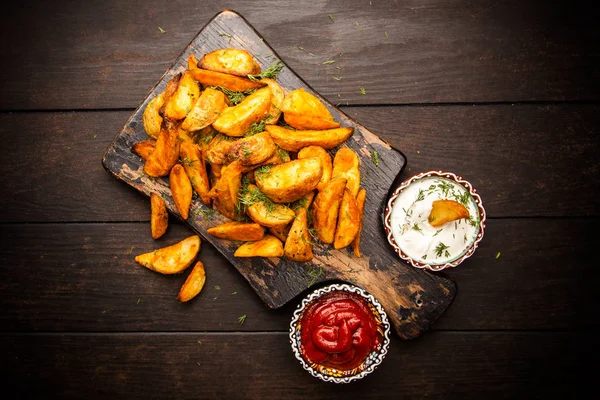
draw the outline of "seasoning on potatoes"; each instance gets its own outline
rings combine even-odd
[[[222,164],[229,163],[231,160],[228,159],[228,154],[230,154],[230,150],[233,145],[235,141],[230,137],[221,133],[214,136],[208,145],[206,149],[206,157],[207,161],[211,164]]]
[[[313,129],[318,130],[337,128],[340,126],[340,123],[335,121],[333,117],[327,108],[317,97],[301,88],[291,91],[285,98],[281,107],[285,122],[296,129],[304,129],[309,130]]]
[[[210,185],[208,176],[203,158],[202,158],[200,149],[197,145],[190,141],[183,141],[180,146],[180,158],[184,169],[193,189],[198,195],[200,199],[204,204],[209,205],[211,204],[211,199],[208,195],[210,189]]]
[[[271,105],[271,90],[268,86],[257,90],[248,96],[235,106],[224,109],[219,116],[213,123],[213,127],[218,131],[230,136],[239,137],[244,136],[250,129],[251,125],[260,121],[267,116]]]
[[[428,217],[428,221],[432,227],[438,227],[448,222],[449,222],[464,218],[469,218],[470,215],[468,209],[462,204],[457,201],[446,199],[432,201],[432,209]]]
[[[240,219],[237,211],[238,199],[238,193],[241,186],[241,179],[244,168],[237,159],[230,164],[225,166],[221,170],[221,174],[220,178],[212,188],[208,195],[213,199],[213,205],[215,209],[231,219]]]
[[[200,130],[212,124],[218,117],[223,110],[228,107],[225,94],[222,92],[209,87],[203,91],[191,110],[184,119],[181,125],[182,129],[189,132]]]
[[[163,122],[160,133],[153,152],[147,158],[143,169],[145,174],[152,177],[159,177],[166,176],[177,162],[180,150],[180,143],[179,136],[176,124],[166,118]]]
[[[198,64],[199,68],[243,77],[251,74],[252,75],[260,74],[261,70],[260,66],[249,52],[245,50],[233,48],[221,48],[208,53],[203,56]]]
[[[234,253],[234,257],[280,257],[284,255],[284,251],[282,242],[274,236],[267,234],[261,240],[254,242],[243,243]]]
[[[271,102],[271,106],[267,117],[265,120],[265,124],[276,124],[279,120],[282,113],[281,109],[285,96],[285,92],[277,82],[275,79],[268,78],[264,78],[260,81],[266,84],[271,88],[272,95]]]
[[[295,212],[288,207],[281,204],[274,203],[254,185],[249,185],[240,198],[240,202],[246,206],[246,213],[252,220],[261,225],[267,227],[274,227],[283,226],[289,224],[295,216]]]
[[[318,158],[313,157],[311,158],[299,159],[277,165],[260,167],[255,172],[256,183],[259,189],[273,201],[277,203],[291,202],[297,200],[303,196],[316,188],[322,176],[323,170],[322,164]]]
[[[300,159],[312,157],[318,157],[322,163],[323,169],[323,174],[319,183],[316,188],[321,191],[325,184],[331,179],[332,173],[332,161],[331,157],[327,151],[323,148],[318,146],[310,146],[302,148],[298,153],[296,158]]]
[[[168,215],[164,199],[159,195],[153,192],[150,197],[151,209],[151,221],[150,219],[151,234],[153,239],[157,239],[161,237],[166,231],[168,227]]]
[[[177,300],[181,302],[185,302],[189,301],[198,295],[201,291],[204,285],[206,280],[206,276],[204,267],[202,262],[198,261],[188,276],[186,280],[182,286],[178,295]]]
[[[313,145],[322,147],[325,149],[331,149],[345,142],[353,134],[353,128],[349,127],[343,127],[334,129],[320,130],[294,130],[275,125],[266,125],[265,129],[271,136],[274,142],[280,147],[285,150],[297,152],[305,147]]]
[[[332,176],[335,177],[341,176],[347,179],[347,186],[353,196],[356,197],[360,188],[360,178],[359,157],[352,149],[346,148],[340,148],[336,153],[334,158]]]
[[[308,218],[306,208],[301,207],[297,209],[294,221],[293,221],[284,246],[284,256],[291,261],[304,262],[310,261],[313,257],[311,238],[308,229]]]
[[[141,265],[147,268],[162,274],[177,274],[182,272],[191,265],[197,254],[200,248],[201,242],[199,236],[195,235],[187,238],[173,245],[161,248],[151,252],[141,254],[135,257],[135,261]]]
[[[350,192],[346,187],[343,195],[338,214],[338,220],[335,233],[334,248],[339,250],[348,246],[354,239],[359,231],[360,221],[359,211],[355,197]]]
[[[315,236],[324,243],[330,244],[334,242],[335,231],[338,218],[338,214],[340,206],[346,186],[347,180],[343,177],[337,177],[330,180],[316,196],[313,205],[313,227],[316,231]]]
[[[191,110],[200,95],[200,89],[197,82],[192,73],[186,70],[183,74],[175,91],[171,97],[165,100],[164,113],[164,117],[175,121],[183,119]]]
[[[352,246],[354,253],[355,257],[361,257],[360,248],[360,243],[361,235],[363,224],[364,212],[364,208],[366,200],[366,189],[360,189],[356,199],[358,208],[359,218],[359,228],[358,232],[356,236],[352,242]]]
[[[265,228],[257,223],[253,223],[237,222],[235,221],[222,224],[208,229],[207,232],[213,236],[222,239],[244,241],[258,241],[264,237]]]
[[[212,86],[217,87],[219,86],[233,92],[244,92],[262,87],[266,85],[260,81],[251,81],[250,79],[228,74],[197,68],[188,70],[193,74],[197,81],[201,83],[205,87]]]
[[[262,132],[251,136],[243,138],[231,143],[231,145],[225,155],[227,160],[239,160],[244,165],[254,165],[262,163],[269,159],[276,152],[276,146],[271,137],[267,132]]]
[[[156,140],[150,139],[137,142],[132,146],[132,152],[139,156],[143,159],[146,160],[154,150],[156,144]]]
[[[189,210],[192,199],[192,186],[188,177],[184,169],[180,164],[176,164],[172,169],[169,178],[169,182],[174,202],[182,218],[187,219],[189,215]]]
[[[287,225],[271,227],[268,228],[269,233],[276,237],[284,243],[286,242],[288,234],[291,228],[291,224],[287,224]]]
[[[153,98],[146,106],[144,110],[142,120],[144,128],[147,134],[154,139],[158,137],[161,127],[163,118],[159,113],[160,108],[163,106],[165,97],[163,92]]]

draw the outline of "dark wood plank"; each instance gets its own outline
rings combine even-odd
[[[600,150],[597,128],[600,117],[599,107],[592,105],[537,105],[495,106],[404,107],[361,107],[344,109],[348,114],[407,155],[409,165],[402,177],[430,169],[446,169],[457,173],[470,180],[482,196],[488,215],[494,217],[519,216],[569,216],[598,215],[598,198],[593,194],[600,192],[600,182],[596,178],[600,165],[596,155]],[[0,222],[111,221],[130,221],[149,220],[148,200],[126,185],[116,182],[103,169],[100,163],[101,155],[128,119],[130,112],[87,112],[83,113],[21,113],[0,115],[0,133],[4,139],[0,171],[0,191],[14,195],[0,197]]]
[[[143,268],[132,261],[135,255],[184,238],[191,232],[181,224],[172,225],[164,238],[156,242],[150,237],[148,224],[74,224],[2,225],[0,234],[0,330],[5,331],[219,331],[223,330],[286,331],[299,297],[280,310],[268,310],[234,268],[209,244],[204,241],[199,256],[207,269],[207,284],[202,293],[189,304],[179,304],[175,298],[186,275],[166,277]],[[447,272],[459,285],[458,296],[445,315],[433,326],[433,330],[584,329],[596,327],[594,293],[600,277],[592,260],[597,219],[495,219],[489,221],[484,239],[474,256],[458,267]],[[246,314],[246,322],[240,327],[236,320]]]
[[[356,0],[339,2],[316,0],[308,7],[300,2],[284,4],[272,2],[214,1],[207,4],[186,0],[168,7],[161,0],[84,2],[65,0],[51,2],[37,1],[26,7],[14,1],[0,30],[1,36],[11,38],[0,50],[0,85],[3,89],[0,109],[86,109],[135,107],[204,24],[224,7],[235,9],[248,19],[294,70],[333,103],[342,102],[350,104],[519,101],[528,100],[597,100],[600,92],[597,13],[583,5],[574,6],[568,1],[548,3],[543,1],[441,0],[401,2]],[[330,59],[338,61],[333,65],[321,64]],[[359,87],[364,87],[368,95],[361,95]],[[167,31],[161,35],[158,26]]]
[[[355,398],[358,392],[363,399],[434,398],[480,399],[485,398],[579,398],[591,387],[591,371],[581,367],[580,363],[584,348],[591,358],[596,354],[592,335],[577,335],[566,333],[435,333],[416,341],[405,342],[393,341],[383,364],[368,377],[348,385],[336,385],[324,383],[309,375],[295,359],[289,345],[287,334],[204,334],[191,332],[187,334],[65,334],[17,336],[3,335],[0,341],[0,349],[5,356],[2,364],[3,392],[21,398],[55,397],[66,398],[216,398],[339,399]]]

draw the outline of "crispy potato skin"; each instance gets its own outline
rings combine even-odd
[[[464,218],[469,218],[469,210],[462,204],[453,200],[445,199],[433,201],[432,208],[428,220],[431,226],[436,227],[442,226],[445,223]]]
[[[218,131],[230,136],[240,137],[249,131],[251,125],[258,122],[267,116],[271,105],[271,89],[267,86],[256,91],[248,96],[242,101],[238,105],[224,109],[219,116],[213,123],[213,127]]]
[[[207,205],[211,205],[211,199],[208,195],[210,189],[210,185],[204,161],[202,157],[200,148],[197,145],[190,141],[185,141],[180,144],[180,158],[182,161],[185,172],[189,179],[193,189],[194,189],[203,203]]]
[[[169,120],[165,119],[161,128],[161,131],[157,140],[154,151],[148,156],[144,165],[144,173],[152,177],[160,177],[168,175],[172,168],[177,162],[180,151],[180,143],[177,125]]]
[[[184,169],[180,164],[176,164],[172,169],[169,178],[169,182],[173,199],[179,212],[183,219],[187,219],[189,215],[189,210],[192,199],[192,187],[189,179]]]
[[[188,70],[193,74],[197,81],[201,83],[204,86],[220,86],[235,92],[243,92],[252,89],[257,89],[266,85],[260,81],[252,81],[249,79],[223,73],[197,68]]]
[[[221,239],[244,241],[258,241],[264,237],[265,229],[257,223],[229,222],[208,229],[207,232],[212,235]]]
[[[231,154],[230,150],[234,143],[231,139],[230,141],[228,136],[218,133],[210,142],[206,150],[206,155],[207,161],[211,164],[225,164],[231,161],[228,157],[228,154]]]
[[[231,219],[239,219],[240,215],[237,215],[236,208],[238,201],[238,193],[241,186],[241,178],[244,171],[244,166],[237,160],[225,166],[221,169],[221,176],[218,182],[213,187],[209,193],[209,195],[213,200],[213,205],[215,209]]]
[[[164,103],[165,96],[163,92],[152,99],[147,105],[144,111],[142,119],[144,128],[146,132],[151,138],[156,139],[159,135],[163,119],[159,112]]]
[[[226,97],[223,92],[210,88],[206,88],[201,94],[191,110],[186,116],[181,125],[182,129],[189,132],[200,130],[212,124],[218,117],[223,110],[228,107],[226,101]]]
[[[316,130],[330,129],[339,127],[340,123],[335,121],[332,115],[322,102],[315,96],[301,88],[292,91],[286,96],[282,104],[281,109],[283,111],[284,119],[289,125],[297,129]]]
[[[360,216],[356,199],[346,187],[344,192],[338,215],[338,220],[334,242],[334,248],[338,250],[348,246],[354,239],[359,231],[360,223]]]
[[[284,255],[284,251],[282,242],[274,236],[267,234],[261,240],[254,242],[243,243],[234,253],[234,257],[280,257]]]
[[[202,262],[198,261],[195,265],[182,286],[178,295],[177,300],[181,302],[185,302],[189,301],[198,295],[201,291],[204,285],[206,280],[206,276],[204,267]]]
[[[338,177],[330,180],[321,191],[317,194],[313,203],[313,226],[316,231],[316,235],[318,239],[327,244],[333,243],[334,239],[339,209],[341,204],[347,181],[345,177]]]
[[[331,179],[332,173],[332,159],[328,152],[324,148],[317,146],[310,146],[303,148],[298,152],[297,157],[299,159],[313,157],[317,157],[320,159],[323,166],[323,174],[319,183],[317,186],[317,190],[322,190],[326,183]]]
[[[297,200],[317,187],[323,172],[322,164],[318,158],[313,157],[311,158],[300,159],[277,165],[271,166],[268,172],[262,173],[255,173],[256,183],[260,190],[272,200],[277,203],[291,202]]]
[[[266,125],[265,129],[271,136],[274,142],[280,147],[285,150],[296,152],[307,146],[319,146],[325,149],[330,149],[341,144],[349,138],[353,132],[353,128],[349,127],[343,127],[334,129],[322,130],[292,130],[276,125]]]
[[[285,241],[284,252],[285,257],[291,261],[304,262],[310,261],[313,257],[311,240],[308,230],[308,224],[307,209],[300,207],[296,212],[296,217],[293,222],[290,230]]]
[[[162,197],[156,193],[152,193],[150,197],[151,207],[151,218],[150,222],[151,230],[151,234],[153,239],[157,239],[164,235],[168,227],[168,215],[165,203]]]
[[[358,232],[356,236],[352,242],[352,246],[354,253],[355,257],[361,257],[360,248],[360,241],[363,223],[364,213],[364,208],[366,200],[366,189],[360,189],[356,199],[358,208],[359,218],[359,228]]]
[[[171,97],[165,101],[164,116],[172,120],[180,120],[186,117],[198,99],[200,94],[200,89],[197,82],[192,73],[186,70],[183,74],[175,91]]]
[[[276,80],[268,78],[263,78],[260,82],[266,83],[271,89],[272,95],[271,102],[271,106],[269,111],[268,116],[265,120],[265,124],[276,124],[279,120],[282,113],[281,108],[283,102],[285,98],[285,92],[277,82]]]
[[[139,255],[135,257],[135,261],[144,267],[163,274],[177,274],[182,272],[191,265],[197,254],[200,248],[201,242],[199,236],[195,235],[187,238],[173,245],[169,246],[150,252]]]
[[[244,77],[250,74],[260,74],[261,70],[260,66],[249,52],[245,50],[233,48],[223,48],[211,52],[204,55],[198,64],[199,68]]]
[[[276,146],[271,137],[267,132],[262,132],[252,136],[243,138],[233,142],[224,157],[228,160],[238,159],[243,165],[255,165],[263,163],[271,157],[275,152]]]
[[[187,62],[188,70],[192,70],[193,69],[198,68],[198,61],[196,57],[193,53],[191,53],[188,58],[188,64]]]
[[[134,143],[132,147],[132,152],[139,156],[143,159],[146,160],[154,150],[156,145],[156,141],[152,139],[147,139],[149,140],[145,140],[138,142]]]
[[[332,176],[334,177],[341,176],[347,178],[347,186],[353,196],[356,197],[360,188],[360,163],[358,155],[352,149],[346,148],[340,148],[336,153],[334,158]]]

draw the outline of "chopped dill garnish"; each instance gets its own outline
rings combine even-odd
[[[298,46],[296,47],[300,50],[304,50],[304,48],[300,46]]]
[[[276,144],[276,153],[279,159],[284,162],[289,161],[290,158],[289,153],[287,150],[282,149],[278,146]]]
[[[473,227],[478,227],[479,223],[476,219],[475,221],[472,217],[469,217],[468,222],[469,220],[469,224]]]
[[[419,232],[423,235],[425,234],[423,233],[421,228],[419,227],[418,223],[414,223],[414,224],[411,229]]]
[[[307,272],[307,274],[311,277],[311,281],[307,284],[309,289],[313,284],[315,284],[318,279],[324,274],[322,267],[320,265],[317,270],[317,268],[313,266],[311,266],[311,267]]]
[[[237,290],[236,292],[232,292],[231,295],[237,295]]]
[[[195,169],[197,169],[197,167],[192,163],[200,161],[198,160],[191,160],[187,157],[185,157],[182,161],[181,159],[182,164],[186,165],[187,166],[191,167]]]
[[[160,33],[165,34],[166,32],[166,30],[165,30],[159,26],[158,27],[158,28],[160,32]]]
[[[315,56],[315,54],[310,52],[307,53],[311,56]]]
[[[422,256],[422,259],[426,260],[427,258],[427,254],[426,254]]]
[[[496,259],[500,258],[501,253],[499,252],[498,252],[495,257],[495,259]]]
[[[218,285],[216,285],[214,286],[216,290],[221,290],[221,287]]]
[[[389,32],[385,31],[385,37],[388,38],[389,36],[388,37],[388,33]]]
[[[140,304],[141,300],[141,298],[138,298],[137,303],[135,304]]]
[[[442,230],[443,232],[443,228],[438,230],[437,230],[435,234],[432,236],[434,237],[438,235]]]
[[[255,178],[259,180],[262,180],[264,174],[266,174],[270,172],[270,167],[269,165],[265,165],[260,167],[255,170]]]
[[[438,258],[442,256],[442,254],[446,257],[450,257],[450,253],[448,252],[449,246],[446,246],[444,243],[440,242],[439,243],[434,250]]]
[[[233,38],[233,36],[227,33],[220,33],[219,36],[224,37],[228,39],[228,43],[230,43]]]
[[[322,65],[330,65],[336,62],[335,60],[330,60],[323,62]]]
[[[271,213],[276,209],[276,204],[263,193],[256,187],[248,188],[247,186],[243,186],[240,190],[239,201],[242,205],[246,206],[250,206],[256,203],[261,203],[265,206],[267,213]]]
[[[371,152],[371,156],[372,162],[376,165],[374,166],[379,167],[379,157],[377,151],[373,150]]]
[[[359,90],[361,94],[366,95],[366,89],[365,91],[364,87],[360,87]]]
[[[96,139],[97,138],[97,134],[94,134],[93,137],[93,139]]]
[[[424,191],[421,189],[420,188],[416,201],[420,201],[424,200],[425,196]]]
[[[334,17],[330,14],[329,13],[329,17],[332,22],[334,22]]]
[[[192,214],[196,216],[202,216],[204,219],[209,220],[213,220],[215,216],[216,213],[214,209],[208,208],[199,208],[196,210],[192,211]]]
[[[447,197],[448,196],[450,191],[452,190],[454,193],[454,187],[451,183],[441,180],[437,180],[437,187],[441,189],[442,193]]]
[[[161,197],[162,197],[164,201],[168,201],[168,194],[165,192],[161,192]]]
[[[241,92],[235,92],[228,89],[222,86],[215,86],[213,88],[222,92],[226,95],[232,104],[232,105],[236,105],[238,104],[245,99],[245,97],[253,93],[256,89],[251,89]]]
[[[466,233],[465,232],[463,239],[465,244],[467,241],[467,237]]]
[[[334,77],[336,76],[332,77],[334,80],[339,81],[343,78],[341,77]]]
[[[247,316],[245,313],[244,315],[239,317],[238,319],[238,323],[239,325],[243,325],[247,317]]]
[[[250,74],[246,76],[252,81],[256,81],[261,79],[266,78],[276,79],[280,71],[284,68],[284,64],[279,60],[278,60],[270,66],[264,71],[261,74],[255,75]]]
[[[199,340],[197,340],[198,345],[199,344],[201,344],[203,343]]]
[[[466,191],[465,191],[460,195],[453,193],[453,195],[456,201],[466,206],[468,205],[468,202],[470,198],[470,193]]]
[[[248,137],[253,136],[264,131],[265,129],[265,125],[266,123],[264,118],[263,120],[254,123],[250,125],[249,131],[245,133],[244,137]]]

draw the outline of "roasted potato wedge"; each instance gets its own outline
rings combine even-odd
[[[364,214],[364,208],[366,200],[366,189],[360,189],[356,199],[358,208],[359,218],[359,229],[357,234],[352,242],[352,246],[354,253],[355,257],[361,257],[360,248],[360,241],[363,224]]]
[[[284,251],[282,242],[274,236],[267,234],[261,240],[254,242],[243,243],[234,253],[234,257],[280,257],[284,255]]]
[[[260,81],[251,81],[250,79],[228,74],[197,68],[188,70],[193,74],[197,81],[201,83],[204,87],[213,86],[220,86],[233,92],[243,92],[260,88],[266,85]]]
[[[192,108],[183,121],[181,125],[182,129],[189,132],[200,130],[212,124],[218,117],[223,110],[228,107],[224,93],[209,87],[202,92]]]
[[[183,73],[183,74],[175,91],[171,97],[165,100],[164,117],[168,118],[175,121],[183,119],[192,109],[195,103],[198,99],[200,95],[200,89],[198,83],[191,72],[187,71]]]
[[[192,52],[188,57],[188,62],[187,64],[188,70],[192,70],[193,69],[198,68],[198,61],[196,57]]]
[[[252,55],[248,51],[235,48],[222,48],[206,54],[203,56],[198,64],[199,68],[238,76],[245,77],[250,74],[253,75],[260,74],[261,68]]]
[[[146,132],[151,138],[156,139],[159,135],[163,119],[159,112],[164,103],[165,96],[164,92],[154,97],[146,106],[144,110],[142,119],[144,128]]]
[[[189,215],[189,210],[192,199],[192,185],[184,169],[180,164],[176,164],[172,169],[169,176],[169,182],[174,202],[179,212],[183,219],[187,219]]]
[[[144,165],[144,173],[152,177],[160,177],[168,175],[173,167],[177,162],[180,150],[180,143],[177,125],[170,120],[164,119],[163,124],[153,152],[148,157]]]
[[[335,177],[341,176],[347,179],[347,186],[353,196],[356,197],[360,188],[360,163],[358,155],[352,149],[346,148],[340,148],[336,153],[333,162],[333,167],[332,176]]]
[[[228,136],[221,133],[218,133],[210,142],[206,150],[206,157],[207,161],[211,164],[224,164],[228,163],[233,160],[228,158],[231,153],[230,149],[233,145],[235,141]]]
[[[271,137],[267,132],[262,132],[255,135],[243,138],[233,142],[224,157],[228,160],[239,160],[244,165],[254,165],[263,163],[271,157],[276,152],[276,146]]]
[[[327,108],[317,97],[301,88],[292,91],[286,96],[281,106],[284,118],[287,124],[297,129],[312,130],[319,130],[336,128],[340,127],[340,123],[335,121],[333,117]]]
[[[285,163],[291,161],[291,160],[290,156],[288,152],[276,146],[275,147],[276,149],[274,153],[266,160],[260,164],[258,165],[275,165]]]
[[[323,168],[320,160],[316,157],[295,160],[285,163],[268,167],[262,167],[255,171],[255,175],[256,183],[260,190],[272,200],[277,203],[291,202],[297,200],[317,187],[323,172]]]
[[[136,256],[134,261],[147,268],[162,274],[177,274],[182,272],[191,265],[197,254],[200,248],[201,242],[199,236],[195,235],[187,238],[175,244]]]
[[[428,217],[428,221],[432,227],[439,227],[446,223],[464,218],[469,218],[470,215],[468,209],[462,204],[456,201],[447,199],[433,201],[432,209]]]
[[[312,260],[313,256],[312,249],[311,237],[308,230],[308,224],[307,209],[300,207],[296,212],[296,217],[293,221],[284,246],[284,254],[286,258],[292,261],[305,262]]]
[[[334,242],[338,214],[346,186],[347,180],[343,177],[338,177],[330,180],[316,196],[313,205],[313,226],[316,231],[315,235],[318,239],[327,244],[330,244]]]
[[[237,105],[223,110],[217,119],[213,122],[213,126],[216,130],[229,136],[240,137],[245,135],[250,129],[251,125],[258,122],[267,116],[271,105],[271,90],[268,86],[257,90],[248,96]]]
[[[212,235],[221,239],[244,241],[257,241],[264,238],[265,228],[257,223],[229,222],[208,229],[207,232]]]
[[[257,186],[253,185],[249,185],[240,201],[247,206],[246,213],[252,220],[261,225],[267,227],[276,227],[289,224],[295,216],[295,212],[288,207],[281,204],[274,203],[265,195],[261,192]]]
[[[209,195],[213,200],[213,205],[215,209],[231,219],[240,219],[237,211],[238,201],[238,193],[241,186],[241,179],[244,168],[240,162],[236,160],[230,164],[225,166],[221,170],[221,176],[218,182],[213,187],[209,193]]]
[[[359,231],[360,223],[360,217],[356,199],[346,187],[338,213],[338,219],[334,242],[334,248],[339,250],[348,246],[354,239]]]
[[[325,149],[330,149],[341,144],[349,138],[353,132],[353,128],[349,127],[343,127],[334,129],[322,130],[294,130],[275,125],[266,125],[265,129],[271,136],[274,142],[282,149],[296,152],[307,146],[319,146]]]
[[[326,183],[331,179],[332,173],[332,159],[328,152],[324,148],[317,146],[310,146],[302,148],[298,153],[296,158],[300,159],[312,157],[316,157],[320,159],[323,166],[323,174],[319,183],[317,186],[317,190],[322,190]]]
[[[150,219],[151,234],[153,239],[157,239],[161,237],[166,231],[168,227],[168,215],[164,199],[159,195],[153,192],[150,197],[151,207],[151,221]]]
[[[282,113],[281,108],[283,102],[285,98],[285,92],[277,82],[276,80],[269,78],[262,78],[261,82],[265,83],[271,88],[272,96],[271,101],[271,105],[268,116],[265,120],[265,124],[276,124],[279,120]]]
[[[180,144],[180,158],[184,169],[194,190],[195,190],[202,202],[207,205],[211,205],[211,199],[208,195],[210,188],[209,180],[204,161],[202,157],[200,148],[192,142],[185,141]]]
[[[150,139],[137,142],[132,146],[132,152],[139,156],[143,159],[146,160],[154,150],[156,144],[156,140]]]
[[[269,233],[276,237],[284,243],[286,242],[288,234],[291,228],[291,224],[287,224],[287,225],[272,227],[268,228]]]
[[[200,293],[204,285],[206,280],[206,276],[204,267],[202,262],[198,261],[195,265],[182,286],[178,295],[177,300],[181,302],[186,302],[192,299]]]

